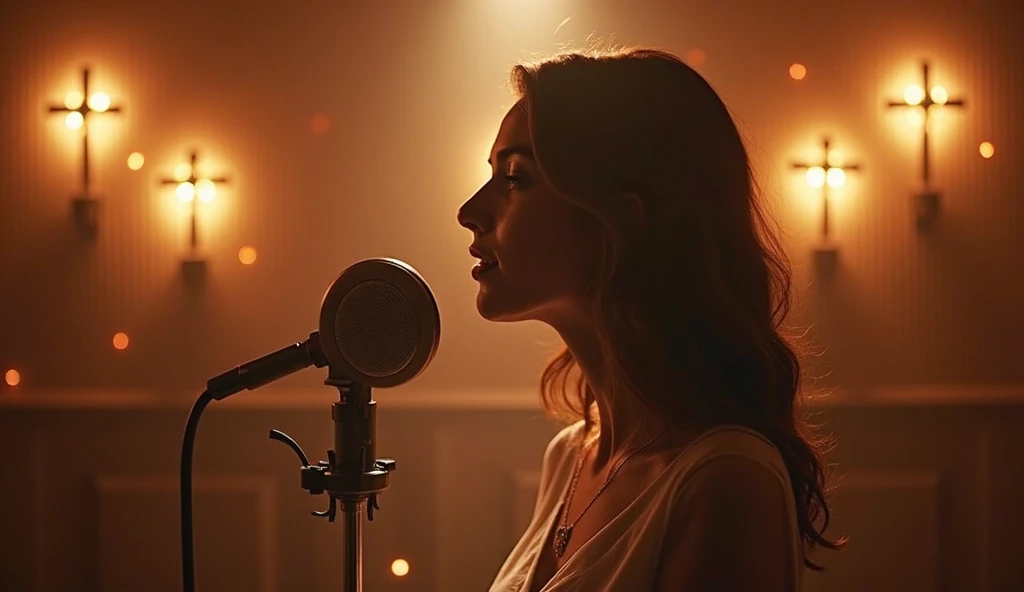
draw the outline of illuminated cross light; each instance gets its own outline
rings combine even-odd
[[[82,148],[81,193],[73,200],[73,211],[75,219],[79,226],[89,234],[95,234],[98,223],[98,202],[90,194],[89,124],[90,118],[94,113],[119,113],[122,107],[112,104],[109,95],[103,92],[92,92],[90,88],[90,69],[85,67],[82,71],[82,87],[80,91],[71,91],[65,96],[63,105],[53,105],[48,108],[50,113],[65,113],[64,123],[71,130],[81,132]]]
[[[805,171],[806,182],[813,188],[820,189],[822,205],[821,231],[822,245],[827,246],[830,239],[830,227],[829,204],[831,199],[830,190],[840,188],[845,184],[847,171],[860,171],[860,165],[843,163],[839,154],[832,150],[830,138],[826,137],[822,139],[823,159],[817,163],[809,163],[799,162],[793,163],[793,168]]]
[[[180,164],[176,167],[173,178],[160,180],[162,185],[174,185],[176,198],[182,202],[189,204],[190,232],[190,251],[192,260],[198,260],[198,231],[197,227],[198,207],[196,202],[210,202],[215,199],[217,191],[217,185],[227,183],[227,177],[202,177],[197,175],[198,156],[196,150],[190,153],[189,162]]]
[[[913,124],[920,127],[922,135],[921,168],[921,190],[916,194],[918,211],[917,222],[919,227],[925,226],[934,218],[938,207],[938,192],[931,187],[930,131],[933,118],[945,107],[963,108],[966,104],[962,98],[951,99],[945,87],[931,84],[929,62],[923,61],[921,65],[922,77],[922,85],[908,85],[904,90],[902,100],[898,101],[891,100],[886,103],[889,108],[898,108],[909,109],[907,112]]]

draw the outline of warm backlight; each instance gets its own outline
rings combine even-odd
[[[239,261],[244,265],[251,265],[257,260],[257,253],[254,247],[248,246],[244,246],[239,249],[238,255]]]
[[[392,573],[397,576],[402,577],[408,574],[410,569],[409,563],[403,559],[396,559],[392,562],[391,567]]]
[[[84,123],[84,116],[79,111],[70,111],[65,117],[65,125],[72,130],[77,130],[81,128]]]
[[[199,179],[195,185],[195,192],[200,201],[205,202],[210,202],[216,197],[216,187],[214,182],[208,179]]]
[[[826,173],[824,168],[819,166],[808,167],[806,174],[806,180],[809,185],[814,188],[820,188],[825,184],[826,178]]]
[[[818,166],[807,168],[806,176],[806,180],[809,185],[814,188],[821,188],[827,183],[829,187],[837,188],[845,185],[846,176],[845,172],[842,168],[834,167],[830,167],[826,170],[824,167]]]
[[[921,104],[925,97],[924,91],[920,86],[914,85],[909,85],[904,89],[903,98],[907,105],[917,105]]]
[[[915,127],[922,127],[925,123],[926,118],[922,109],[917,109],[913,110],[909,110],[905,111],[904,116],[909,124]]]
[[[105,112],[110,108],[111,102],[110,96],[105,93],[99,92],[90,95],[87,102],[90,110],[98,112]]]
[[[828,168],[826,175],[826,181],[829,186],[835,188],[839,188],[845,184],[846,176],[845,171],[841,168],[833,168]]]
[[[174,172],[174,179],[181,182],[187,181],[191,177],[192,173],[192,168],[190,164],[186,163],[181,163],[176,166]]]
[[[71,91],[65,95],[64,102],[65,109],[76,110],[82,106],[84,99],[81,93],[76,91]]]
[[[178,184],[176,188],[176,197],[182,202],[191,202],[195,197],[195,186],[190,181],[185,181]]]
[[[20,383],[21,379],[21,375],[17,370],[13,369],[8,369],[5,373],[5,380],[6,384],[12,387],[16,386]]]
[[[123,350],[127,348],[129,344],[129,339],[126,333],[118,332],[113,337],[112,342],[115,349],[119,350]]]

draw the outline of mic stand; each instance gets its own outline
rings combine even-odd
[[[396,462],[391,459],[376,459],[376,402],[372,400],[371,387],[348,379],[328,378],[324,384],[338,388],[340,400],[332,404],[331,415],[334,428],[334,449],[327,451],[328,460],[311,465],[300,446],[289,436],[278,430],[271,430],[268,437],[288,445],[299,457],[301,464],[301,487],[313,495],[327,494],[329,498],[328,510],[312,511],[313,515],[335,521],[337,505],[340,501],[343,519],[342,592],[363,592],[361,515],[365,508],[369,520],[373,521],[374,511],[378,509],[377,495],[388,487],[390,472],[395,470]]]

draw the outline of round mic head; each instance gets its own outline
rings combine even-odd
[[[410,265],[394,259],[381,258],[359,261],[341,273],[329,287],[322,301],[319,324],[320,344],[332,374],[336,372],[354,381],[376,388],[394,387],[415,378],[429,364],[436,352],[440,341],[440,320],[438,307],[426,282]]]

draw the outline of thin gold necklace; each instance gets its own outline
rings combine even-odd
[[[589,443],[581,447],[578,457],[567,498],[564,504],[561,519],[562,524],[556,530],[553,543],[555,558],[559,559],[564,554],[575,526],[609,484],[622,466],[635,455],[655,442],[667,429],[666,427],[645,444],[635,450],[618,462],[594,496],[579,514],[572,524],[568,524],[568,510],[574,496],[583,464],[585,453],[596,440],[596,438]]]

